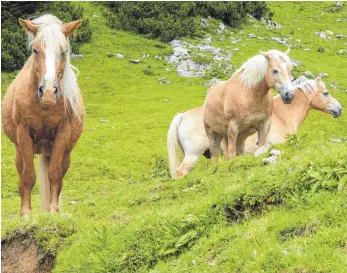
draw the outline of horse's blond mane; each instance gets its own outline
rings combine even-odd
[[[40,27],[35,37],[32,33],[27,34],[30,48],[34,42],[40,41],[45,48],[49,48],[58,55],[62,49],[67,51],[67,57],[66,64],[62,81],[62,91],[64,99],[65,109],[68,109],[66,105],[70,104],[72,110],[75,115],[80,118],[79,114],[79,110],[81,106],[79,100],[79,90],[77,82],[76,76],[73,71],[74,68],[78,74],[78,69],[70,64],[70,46],[68,38],[64,34],[62,30],[63,23],[56,17],[52,15],[48,14],[39,17],[31,21]]]
[[[240,79],[243,84],[248,88],[252,88],[257,86],[264,78],[266,74],[268,67],[268,62],[266,58],[265,58],[263,54],[271,55],[273,59],[277,60],[281,59],[285,61],[291,65],[290,58],[285,54],[280,51],[276,50],[269,50],[269,51],[252,57],[245,62],[234,74],[240,73]]]
[[[318,90],[317,81],[315,80],[308,80],[303,82],[298,84],[299,85],[294,86],[294,88],[299,89],[307,96],[313,95],[313,96],[317,94]]]

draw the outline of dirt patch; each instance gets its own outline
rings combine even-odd
[[[21,236],[12,238],[8,241],[1,241],[1,273],[48,273],[52,272],[53,267],[54,263],[54,256],[50,255],[47,255],[39,248],[34,239],[26,235]]]

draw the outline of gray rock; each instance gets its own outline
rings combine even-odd
[[[207,44],[213,43],[212,42],[212,37],[208,36],[210,37],[206,37],[203,41]]]
[[[342,38],[345,36],[343,34],[339,34],[335,36],[337,37],[335,38],[339,38],[337,39]]]
[[[335,139],[329,139],[330,142],[341,143],[342,141],[343,140],[337,138]]]
[[[222,23],[220,23],[219,28],[220,30],[224,31],[225,29],[225,25]]]
[[[158,60],[162,60],[161,56],[157,55],[155,55],[155,59]]]
[[[216,84],[217,83],[221,82],[221,80],[217,78],[213,78],[207,82],[206,82],[202,85],[207,86],[211,86]]]
[[[279,150],[273,149],[270,151],[270,156],[279,156],[281,152]]]
[[[124,59],[126,57],[124,55],[120,53],[116,53],[115,56],[120,59]]]
[[[174,40],[168,43],[173,47],[182,47],[186,45],[187,43],[187,42],[179,40]]]
[[[288,43],[288,38],[284,37],[283,38],[277,37],[272,37],[272,41],[273,40],[280,44],[288,46],[287,41]]]
[[[259,36],[256,38],[259,40],[264,40],[264,38]]]
[[[314,79],[315,77],[315,76],[312,72],[308,71],[307,71],[303,73],[305,77],[306,77],[310,79]]]
[[[347,53],[347,50],[340,49],[337,53],[337,54],[342,55],[346,53]]]
[[[329,30],[328,30],[325,31],[326,34],[331,36],[335,34],[331,31]]]
[[[165,77],[161,78],[158,78],[159,83],[162,84],[168,84],[172,83],[165,78]]]
[[[328,73],[321,72],[323,73],[320,73],[317,75],[321,77],[324,78],[328,77]]]
[[[237,48],[233,48],[233,51],[239,51],[241,49]]]
[[[140,60],[139,59],[135,59],[133,60],[128,60],[131,62],[136,64],[140,63]]]
[[[278,161],[278,157],[274,156],[269,156],[271,157],[265,158],[262,160],[265,165],[272,164],[276,164]]]
[[[301,62],[297,60],[291,59],[291,62],[294,67],[297,67],[302,65],[302,62]]]
[[[327,37],[326,38],[326,33],[322,32],[319,34],[319,37],[322,39],[326,39]]]
[[[173,55],[171,55],[166,58],[166,59],[169,64],[174,64],[179,62],[179,58]]]
[[[250,38],[256,38],[257,36],[255,34],[251,33],[247,36]]]
[[[84,58],[84,55],[80,54],[73,54],[73,52],[70,56],[71,59],[80,59]]]
[[[341,19],[337,19],[336,22],[342,22],[342,20]]]
[[[186,60],[180,60],[180,61],[177,67],[177,74],[183,77],[198,77],[203,76],[206,74],[205,70],[211,68],[211,64],[203,64],[197,63],[190,59]]]
[[[266,29],[271,30],[276,29],[280,29],[282,28],[281,25],[274,21],[268,20],[267,20],[264,22],[266,26]]]
[[[306,48],[302,50],[306,51],[311,51],[311,49],[309,48]]]
[[[301,40],[299,39],[294,40],[298,43],[301,43]]]
[[[142,59],[148,59],[149,58],[149,54],[144,54],[142,57]]]
[[[201,26],[206,27],[208,26],[208,22],[207,19],[203,18],[201,18],[200,23],[201,21]]]
[[[174,50],[173,55],[177,57],[188,57],[190,56],[187,49],[182,47],[175,47]]]
[[[337,7],[343,7],[343,6],[342,2],[336,2],[335,5]]]

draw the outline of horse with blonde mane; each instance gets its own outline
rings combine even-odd
[[[245,140],[256,131],[258,132],[258,142],[260,147],[265,144],[265,140],[269,130],[272,110],[272,97],[270,89],[274,88],[279,92],[284,103],[290,103],[293,99],[295,95],[295,90],[292,90],[291,81],[291,72],[292,66],[289,56],[289,48],[285,53],[275,50],[271,50],[265,53],[252,57],[244,64],[234,74],[229,80],[218,83],[209,89],[204,105],[204,122],[206,133],[209,139],[209,145],[212,156],[218,157],[220,152],[220,145],[223,138],[225,138],[226,146],[224,153],[226,158],[231,158],[243,153]]]
[[[2,121],[4,132],[14,144],[16,151],[16,167],[20,178],[19,189],[21,200],[21,216],[29,216],[31,212],[31,193],[36,180],[34,165],[34,155],[39,154],[40,197],[42,209],[52,212],[59,212],[59,197],[62,187],[62,180],[70,165],[70,155],[82,132],[85,112],[81,95],[75,75],[70,64],[70,52],[69,37],[75,34],[76,29],[81,25],[82,21],[80,20],[64,24],[56,17],[52,15],[44,15],[31,21],[19,19],[19,23],[23,26],[26,31],[32,53],[26,63],[8,89],[3,101],[2,110]]]
[[[296,85],[296,95],[291,104],[283,104],[279,94],[273,98],[273,111],[271,117],[271,124],[266,143],[271,144],[286,142],[286,134],[295,134],[308,115],[311,109],[315,109],[330,114],[335,118],[339,117],[342,112],[342,108],[339,102],[329,93],[321,79],[309,80],[303,76],[292,83]],[[176,115],[173,120],[170,126],[167,139],[168,147],[169,164],[172,178],[179,178],[185,176],[194,166],[200,156],[203,155],[208,158],[211,158],[209,147],[209,140],[206,134],[203,122],[203,107],[201,106]],[[255,134],[247,138],[245,145],[245,152],[253,152],[258,148],[257,141],[257,135]],[[179,162],[178,146],[180,146],[184,155],[183,162]]]

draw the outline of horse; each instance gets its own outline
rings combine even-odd
[[[21,200],[21,216],[28,217],[31,213],[31,193],[36,180],[36,175],[34,167],[34,155],[39,153],[40,202],[42,210],[47,210],[51,212],[59,212],[59,197],[62,187],[63,178],[70,166],[70,155],[83,131],[83,127],[85,112],[82,98],[73,69],[78,70],[70,64],[70,52],[69,37],[73,35],[83,20],[78,20],[63,24],[57,17],[47,14],[32,20],[19,19],[19,23],[25,28],[32,53],[25,64],[9,87],[2,103],[2,123],[4,132],[14,145],[16,152],[16,167],[20,178],[19,189]]]
[[[327,90],[323,81],[319,77],[315,80],[309,80],[303,76],[292,83],[296,85],[296,95],[291,104],[283,104],[279,94],[273,98],[273,111],[271,117],[271,124],[266,143],[282,143],[287,141],[286,134],[295,134],[308,115],[310,109],[315,109],[330,114],[335,118],[339,117],[342,112],[342,108],[340,104]],[[203,107],[200,106],[178,114],[174,117],[169,128],[167,139],[169,164],[172,178],[176,179],[185,176],[194,166],[200,156],[203,155],[207,158],[211,158],[209,147],[209,140],[206,134],[203,122]],[[253,152],[258,148],[257,141],[257,135],[253,134],[252,136],[248,137],[245,143],[245,152]],[[178,149],[179,145],[185,157],[180,165]]]
[[[204,115],[203,117],[205,129],[209,140],[210,149],[212,156],[218,157],[220,152],[220,145],[223,138],[225,138],[226,145],[225,158],[231,158],[243,153],[246,138],[251,135],[256,131],[258,132],[258,140],[259,146],[264,145],[267,134],[269,130],[272,110],[272,95],[269,89],[274,88],[280,93],[283,103],[291,103],[295,95],[295,90],[292,90],[291,81],[291,74],[292,64],[289,56],[289,49],[284,53],[277,50],[272,50],[252,57],[238,69],[229,80],[218,83],[209,89],[204,104]]]

